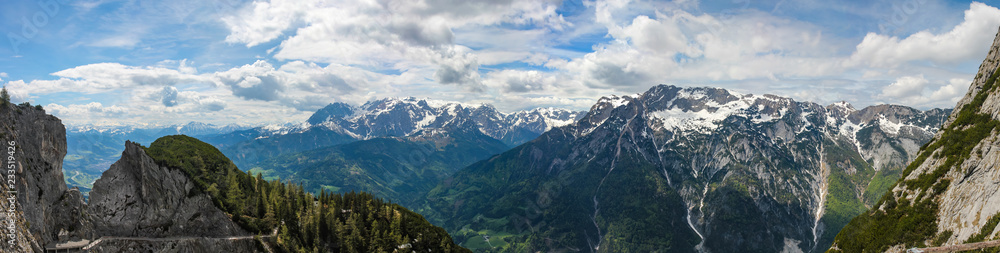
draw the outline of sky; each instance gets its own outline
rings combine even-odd
[[[120,0],[10,0],[0,10],[0,54],[0,81],[11,93],[13,102],[38,104],[70,125],[169,125],[196,121],[217,124],[259,124],[303,121],[316,110],[336,101],[357,105],[384,97],[415,97],[475,104],[488,103],[505,112],[543,107],[588,110],[601,96],[641,93],[658,84],[720,87],[743,93],[776,95],[823,104],[846,101],[857,107],[888,103],[924,109],[952,107],[966,93],[1000,26],[1000,13],[995,2],[924,0],[821,1],[817,0],[634,1],[440,0],[216,0],[136,1]]]

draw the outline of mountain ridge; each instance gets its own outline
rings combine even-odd
[[[832,240],[833,233],[825,230],[826,225],[836,228],[874,201],[864,198],[866,191],[878,192],[884,184],[880,182],[871,189],[874,179],[889,180],[912,157],[910,153],[926,141],[945,119],[947,110],[921,111],[899,106],[874,106],[856,110],[844,102],[827,106],[770,95],[747,95],[716,88],[688,88],[660,85],[636,95],[602,97],[577,123],[553,129],[536,139],[505,153],[463,169],[427,194],[431,209],[440,211],[429,215],[430,219],[441,221],[459,240],[475,238],[464,231],[512,234],[509,251],[571,249],[609,251],[644,248],[649,239],[624,243],[617,238],[643,238],[643,234],[611,229],[626,224],[645,224],[617,213],[641,212],[648,217],[662,216],[678,234],[656,240],[690,245],[681,248],[720,251],[777,251],[789,247],[810,251]],[[510,202],[514,199],[546,199],[549,208],[524,216],[518,210],[530,210],[538,204]],[[644,201],[656,206],[679,206],[680,214],[665,214],[643,210]],[[539,223],[556,227],[525,234],[521,223]],[[746,226],[768,227],[767,231],[741,230],[733,218],[745,216]],[[650,194],[643,196],[614,194],[626,186]],[[560,241],[565,244],[543,243],[530,234],[550,234],[548,241]],[[591,225],[559,219],[554,216],[576,217]],[[566,190],[557,191],[557,197],[550,196],[553,183]],[[482,205],[472,199],[500,203],[492,206]],[[775,219],[779,224],[757,223]]]
[[[223,144],[217,145],[241,167],[251,167],[258,162],[282,155],[357,141],[383,137],[406,137],[427,129],[447,129],[454,125],[477,130],[510,146],[515,146],[534,138],[557,124],[569,124],[582,113],[561,109],[539,108],[507,114],[499,112],[489,104],[473,105],[408,97],[406,98],[386,98],[370,101],[358,107],[343,103],[333,103],[317,111],[304,123],[291,126],[276,126],[267,129],[260,127],[233,134],[240,134],[247,140],[227,145]],[[230,138],[225,135],[214,138]],[[320,139],[317,141],[306,141],[312,139]],[[464,124],[469,121],[475,124]]]

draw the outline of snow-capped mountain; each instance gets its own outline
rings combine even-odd
[[[659,85],[641,94],[603,97],[577,123],[551,129],[538,138],[488,160],[461,170],[428,194],[429,204],[439,213],[425,214],[444,224],[460,242],[479,233],[507,233],[516,235],[507,242],[519,242],[510,248],[531,251],[616,251],[669,248],[679,252],[702,250],[713,252],[734,252],[823,251],[849,219],[874,203],[946,120],[950,110],[935,109],[926,111],[895,105],[877,105],[858,110],[843,102],[827,106],[771,95],[742,94],[719,88],[687,88]],[[497,219],[510,221],[498,226]]]
[[[405,137],[435,129],[471,128],[500,141],[509,146],[516,146],[535,138],[550,128],[571,124],[584,113],[562,109],[542,108],[505,114],[487,104],[473,105],[408,97],[406,98],[387,98],[370,101],[360,106],[354,106],[344,103],[332,103],[316,112],[303,124],[260,127],[213,137],[205,140],[217,146],[241,168],[248,167],[259,161],[287,153],[303,151],[361,140],[383,137]],[[240,142],[232,142],[240,139],[247,140]]]
[[[228,133],[252,128],[251,126],[238,124],[218,125],[193,121],[184,124],[166,125],[145,125],[141,124],[137,125],[75,125],[67,126],[67,133],[84,134],[101,134],[131,136],[135,136],[138,138],[145,138],[148,136],[159,135],[154,138],[161,136],[182,134],[192,136],[204,136]]]
[[[431,128],[440,128],[468,120],[475,122],[481,132],[502,141],[511,146],[515,146],[527,141],[554,127],[563,126],[575,122],[583,113],[563,109],[547,108],[539,108],[507,114],[498,111],[491,105],[486,104],[472,105],[449,102],[410,98],[387,98],[367,102],[358,108],[344,103],[334,103],[318,111],[307,120],[308,124],[341,129],[346,133],[361,139],[389,136],[408,136],[421,130]]]

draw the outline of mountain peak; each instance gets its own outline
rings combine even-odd
[[[328,105],[320,109],[313,114],[307,121],[309,124],[316,125],[321,123],[325,121],[336,119],[342,119],[349,116],[353,115],[355,108],[348,104],[341,102],[336,102]]]
[[[839,110],[843,111],[850,112],[856,111],[856,109],[849,103],[845,101],[841,101],[839,102],[833,103],[827,106],[827,109],[832,110]]]

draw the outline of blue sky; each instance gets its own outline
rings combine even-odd
[[[375,98],[411,96],[469,103],[491,103],[503,112],[547,106],[585,110],[603,95],[640,93],[657,84],[720,87],[753,94],[767,93],[826,104],[843,100],[860,107],[884,103],[902,104],[923,109],[952,106],[966,91],[1000,26],[1000,11],[989,2],[925,0],[825,1],[754,0],[598,1],[318,0],[122,1],[8,0],[0,10],[0,28],[7,39],[0,41],[0,82],[7,86],[16,101],[42,105],[71,125],[176,124],[191,121],[255,124],[300,121],[317,109],[333,101],[359,104]]]

